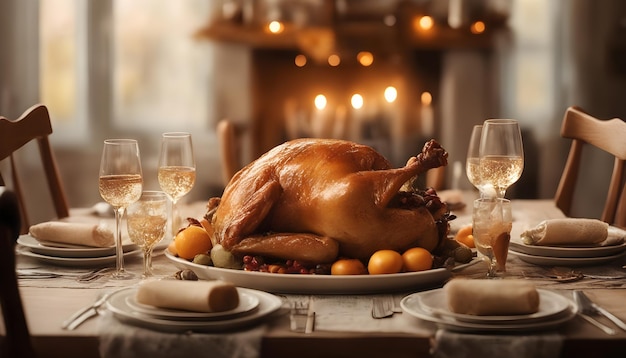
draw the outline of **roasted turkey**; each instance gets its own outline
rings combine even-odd
[[[322,139],[297,139],[277,146],[236,173],[226,187],[221,198],[210,198],[206,217],[210,223],[212,240],[237,257],[256,255],[314,263],[329,263],[341,256],[366,260],[376,251],[382,249],[402,250],[418,246],[433,251],[446,231],[441,229],[441,221],[446,219],[446,206],[439,201],[427,200],[408,183],[431,168],[447,165],[447,153],[434,139],[426,143],[421,153],[409,159],[404,167],[392,168],[388,160],[372,148],[349,141]]]

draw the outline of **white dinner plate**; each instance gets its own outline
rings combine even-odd
[[[437,289],[416,294],[422,310],[433,315],[438,315],[452,318],[458,321],[463,322],[485,324],[499,324],[528,323],[550,319],[557,315],[561,314],[570,307],[571,303],[567,298],[552,292],[546,290],[538,289],[540,300],[538,312],[531,314],[482,316],[478,315],[461,314],[450,311],[447,305],[448,301],[445,290],[441,289]]]
[[[42,243],[35,238],[29,235],[20,235],[17,241],[19,244],[29,248],[34,253],[42,255],[51,256],[70,258],[94,258],[115,255],[115,246],[102,248],[94,247],[81,247],[77,245],[66,245],[60,244],[57,246],[51,243],[50,245]],[[137,250],[137,246],[131,243],[127,243],[123,245],[124,252],[127,252]]]
[[[135,295],[130,295],[126,297],[126,304],[137,312],[156,318],[164,319],[185,320],[219,320],[228,319],[250,313],[259,307],[259,298],[242,289],[238,289],[239,293],[239,305],[235,308],[227,311],[217,312],[198,312],[161,308],[141,303],[137,301]]]
[[[428,322],[434,323],[439,327],[453,331],[466,332],[494,332],[498,333],[515,332],[535,331],[553,329],[576,316],[576,309],[574,304],[570,302],[568,308],[564,311],[547,319],[543,320],[524,322],[515,322],[492,324],[494,323],[474,323],[461,321],[447,316],[432,314],[421,307],[421,302],[417,294],[412,294],[403,298],[400,303],[402,310],[412,316]]]
[[[121,290],[111,295],[107,301],[106,306],[119,321],[151,329],[168,332],[182,333],[189,331],[216,331],[221,332],[235,329],[251,325],[260,321],[278,310],[282,305],[282,300],[278,297],[265,292],[243,288],[237,289],[257,298],[259,302],[258,308],[249,314],[222,320],[182,320],[162,319],[136,312],[133,308],[128,305],[128,297],[136,295],[137,287]]]
[[[509,247],[510,250],[530,255],[551,257],[570,258],[582,258],[603,257],[615,255],[626,251],[626,242],[619,245],[600,246],[592,247],[561,247],[549,246],[529,245],[522,243],[511,241]]]
[[[37,259],[54,265],[74,267],[85,267],[104,266],[114,264],[116,260],[115,254],[109,256],[95,257],[61,257],[44,255],[33,252],[30,248],[20,245],[16,246],[16,252],[19,254]],[[142,250],[137,249],[137,250],[125,252],[124,257],[136,254]]]
[[[448,269],[441,268],[418,272],[413,272],[379,275],[317,275],[295,274],[280,274],[219,268],[196,264],[173,255],[165,249],[165,255],[180,269],[190,269],[200,278],[209,280],[214,279],[231,282],[237,286],[251,288],[270,292],[283,293],[312,294],[358,294],[415,290],[423,288],[431,288],[445,281],[452,275]]]
[[[531,255],[519,252],[513,250],[509,250],[510,254],[518,257],[523,261],[533,264],[543,266],[583,266],[598,265],[607,263],[617,259],[623,256],[626,252],[621,252],[615,255],[607,256],[581,258],[563,257],[555,257]]]

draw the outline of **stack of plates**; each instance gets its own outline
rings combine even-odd
[[[278,310],[282,305],[282,300],[277,296],[261,291],[243,288],[237,288],[241,302],[235,309],[223,312],[208,313],[159,308],[137,302],[136,297],[137,288],[130,288],[115,292],[110,296],[107,302],[107,307],[114,315],[120,321],[146,328],[168,332],[205,331],[205,332],[231,330],[250,325],[259,321]]]
[[[540,297],[540,304],[538,312],[532,314],[507,316],[480,316],[454,313],[448,309],[446,293],[443,289],[434,290],[407,295],[401,302],[401,306],[404,312],[423,320],[434,323],[440,327],[454,331],[469,332],[481,331],[486,332],[513,332],[551,329],[571,319],[576,313],[576,308],[573,302],[562,296],[552,292],[540,289],[538,290]]]
[[[626,252],[626,242],[617,245],[590,247],[565,247],[545,246],[529,245],[522,243],[511,241],[509,247],[509,251],[514,255],[526,262],[538,265],[547,266],[574,266],[597,265],[608,263],[623,256]]]
[[[116,259],[116,251],[115,247],[100,248],[75,245],[69,245],[53,243],[45,243],[41,242],[29,235],[21,235],[17,241],[18,245],[17,252],[22,255],[31,257],[52,264],[64,266],[86,267],[97,266],[104,266],[114,264]],[[123,245],[124,256],[129,255],[140,251],[136,245],[132,244]]]

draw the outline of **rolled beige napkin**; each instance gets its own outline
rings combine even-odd
[[[444,286],[449,308],[452,312],[463,314],[484,316],[493,315],[519,315],[536,313],[539,308],[540,298],[538,292],[533,284],[529,282],[521,280],[463,279],[453,279]]]
[[[51,221],[33,225],[29,229],[30,235],[40,241],[47,241],[56,243],[87,246],[92,247],[110,247],[115,245],[114,236],[112,231],[107,226],[87,223],[74,223],[54,221]]]
[[[565,218],[561,219],[552,219],[543,221],[534,228],[524,231],[520,236],[525,244],[531,245],[554,246],[601,246],[621,244],[624,238],[618,234],[613,234],[616,230],[610,230],[608,224],[602,221],[596,219],[576,218]],[[613,235],[608,235],[610,231]]]
[[[166,308],[198,312],[221,312],[230,310],[236,308],[239,304],[239,295],[235,286],[231,283],[220,281],[191,281],[169,280],[160,280],[158,281],[148,281],[139,286],[136,296],[137,302],[144,304],[162,308]]]

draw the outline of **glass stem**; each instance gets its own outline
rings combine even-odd
[[[148,277],[152,276],[152,266],[151,262],[152,256],[152,248],[145,248],[143,252],[144,255],[143,260],[144,265],[143,270],[143,275],[144,277]]]
[[[496,259],[489,258],[488,263],[488,268],[487,277],[489,278],[493,278],[498,277],[497,272],[497,264],[495,260]]]
[[[176,235],[177,235],[179,227],[179,221],[177,205],[177,200],[172,200],[171,217],[171,234],[173,239]]]
[[[506,188],[502,188],[498,187],[497,186],[496,191],[497,198],[505,198]]]
[[[122,233],[121,222],[125,211],[125,207],[120,207],[115,209],[116,231],[115,237],[116,243],[115,241],[116,249],[116,274],[120,274],[124,273],[123,251],[122,238]]]

